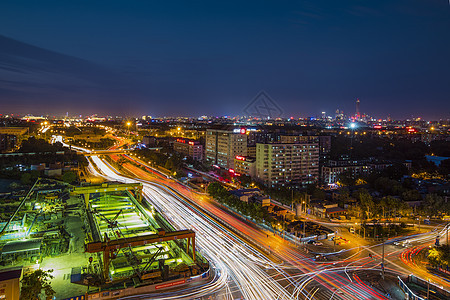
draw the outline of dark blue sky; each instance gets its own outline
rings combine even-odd
[[[242,1],[58,1],[7,0],[0,2],[0,100],[5,112],[74,113],[173,115],[242,115],[245,107],[261,89],[268,92],[288,117],[313,116],[325,111],[331,114],[338,108],[353,114],[356,97],[361,99],[361,110],[375,116],[401,118],[420,116],[427,118],[450,118],[450,6],[448,0],[438,0]]]

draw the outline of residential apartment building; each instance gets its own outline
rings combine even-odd
[[[192,140],[181,138],[179,138],[174,141],[173,146],[174,151],[181,153],[194,159],[195,160],[199,160],[197,161],[203,160],[203,147],[200,143],[199,141]]]
[[[257,176],[256,175],[256,160],[254,157],[244,156],[240,156],[240,155],[235,157],[234,164],[234,169],[236,173],[241,174],[247,175],[251,177]]]
[[[234,160],[237,155],[247,156],[247,135],[245,129],[235,128],[230,128],[228,129],[207,129],[206,134],[205,157],[208,162],[224,168],[234,169]]]
[[[29,128],[27,127],[0,127],[0,134],[6,134],[10,135],[21,136],[29,133]]]
[[[308,135],[302,136],[304,135],[281,135],[280,138],[280,142],[283,143],[318,143],[319,145],[319,153],[321,158],[324,158],[331,150],[331,136],[326,136]]]
[[[16,146],[17,142],[17,138],[15,135],[7,134],[0,134],[0,152],[6,152],[12,150]]]
[[[352,176],[367,175],[373,170],[369,166],[365,165],[354,165],[336,166],[332,166],[328,165],[326,166],[322,166],[322,178],[325,184],[333,184],[338,182],[340,175],[345,173],[352,174]]]
[[[321,180],[326,184],[333,184],[338,182],[341,174],[348,174],[354,176],[354,177],[368,175],[375,171],[380,171],[385,169],[388,167],[393,166],[393,163],[388,161],[373,161],[369,160],[353,161],[336,161],[332,160],[327,162],[327,164],[321,167]],[[408,169],[411,168],[411,162],[408,161],[403,163]]]
[[[318,143],[258,143],[256,146],[256,177],[267,185],[272,187],[280,185],[282,186],[289,185],[299,187],[318,182],[319,170],[319,148]]]

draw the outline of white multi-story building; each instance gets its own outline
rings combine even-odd
[[[213,164],[215,164],[223,168],[234,169],[234,160],[237,155],[247,156],[247,135],[245,129],[236,128],[234,129],[225,130],[219,129],[207,129],[206,134],[205,156],[207,161]]]
[[[234,169],[237,174],[242,174],[247,175],[253,178],[256,174],[256,160],[254,157],[244,156],[239,155],[235,157],[234,164]]]
[[[283,186],[288,185],[300,187],[317,182],[319,173],[319,147],[317,143],[265,143],[267,144],[258,143],[256,146],[256,177],[267,185],[272,187],[280,185]]]
[[[179,138],[174,141],[173,148],[175,151],[191,157],[195,160],[199,161],[203,159],[203,146],[197,141],[187,139]]]

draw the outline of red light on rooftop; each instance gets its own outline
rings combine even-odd
[[[241,134],[246,134],[246,128],[241,128],[240,131]]]
[[[374,125],[373,128],[376,129],[380,129],[383,127],[380,125]]]
[[[243,156],[239,156],[239,155],[235,157],[237,160],[245,161],[247,159]]]

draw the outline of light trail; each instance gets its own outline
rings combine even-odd
[[[91,156],[92,161],[97,165],[88,167],[90,171],[109,180],[114,180],[126,183],[141,182],[144,186],[144,194],[159,210],[169,220],[186,228],[194,227],[195,231],[199,233],[198,250],[206,257],[220,274],[220,278],[204,286],[199,290],[192,287],[176,292],[135,296],[134,299],[156,298],[161,299],[185,299],[216,294],[218,290],[225,290],[224,299],[231,299],[234,290],[238,289],[244,299],[304,299],[314,294],[315,299],[329,299],[337,289],[346,294],[334,295],[334,298],[351,299],[387,299],[377,292],[358,282],[352,282],[338,273],[343,273],[344,268],[335,268],[325,269],[329,266],[316,263],[298,252],[277,237],[271,238],[274,252],[284,260],[303,273],[315,274],[308,277],[300,275],[295,277],[285,272],[286,267],[277,265],[255,250],[246,242],[186,201],[179,195],[166,185],[120,175],[107,163],[96,156]],[[266,234],[235,219],[230,224],[238,230],[260,243],[265,241]],[[302,283],[311,277],[320,285],[315,284],[309,291],[299,288]],[[262,266],[274,270],[275,274],[270,275],[264,272]],[[220,216],[229,222],[231,215],[223,212]],[[347,269],[352,270],[359,268],[355,266]],[[287,282],[282,286],[279,281]],[[104,174],[99,174],[97,168]]]
[[[230,278],[245,299],[294,299],[278,281],[260,268],[261,264],[268,266],[281,274],[285,280],[291,280],[289,275],[276,264],[251,247],[244,241],[233,233],[185,202],[172,191],[161,185],[141,180],[131,179],[120,175],[115,172],[97,156],[91,156],[92,160],[103,174],[99,174],[91,165],[89,170],[95,174],[105,177],[109,180],[113,180],[127,183],[138,182],[143,182],[143,193],[146,199],[152,203],[170,222],[178,228],[193,228],[197,233],[197,247],[201,254],[207,257],[221,277],[209,286],[204,286],[201,290],[190,292],[184,295],[180,292],[175,295],[160,295],[165,299],[178,299],[207,296],[226,285],[229,290],[231,285],[227,282]],[[231,299],[230,291],[225,298]],[[144,294],[138,297],[145,297]]]

